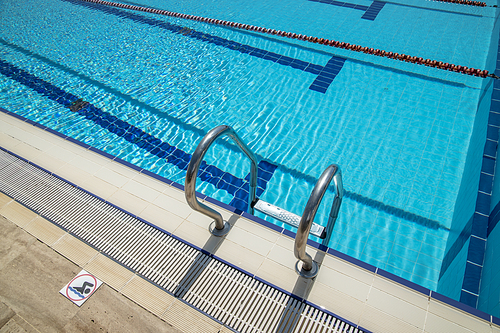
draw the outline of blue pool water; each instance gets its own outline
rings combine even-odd
[[[0,0],[0,106],[183,185],[187,161],[204,134],[219,124],[231,125],[261,160],[260,197],[300,216],[317,178],[330,163],[341,165],[346,193],[329,246],[435,291],[450,229],[482,85],[483,79],[304,42],[180,19],[90,4],[76,0],[27,0],[20,3]],[[227,20],[337,40],[477,68],[485,69],[494,20],[492,9],[425,1],[404,1],[386,2],[354,0],[341,6],[335,1],[173,1],[137,0],[138,4],[182,13]],[[198,190],[227,204],[243,207],[250,163],[233,145],[222,140],[209,150]],[[334,193],[330,188],[314,221],[325,225]],[[90,103],[88,107],[73,113],[68,105],[80,98]]]

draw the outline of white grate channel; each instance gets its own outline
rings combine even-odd
[[[146,278],[237,332],[275,332],[279,333],[306,332],[343,332],[356,333],[362,330],[266,284],[176,239],[80,189],[0,149],[0,191],[6,194],[61,227],[111,258]]]

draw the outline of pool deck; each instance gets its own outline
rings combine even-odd
[[[374,332],[500,332],[495,318],[480,318],[448,304],[445,298],[435,293],[425,294],[381,275],[378,270],[372,271],[311,247],[306,251],[321,264],[318,277],[311,281],[299,277],[294,270],[293,239],[255,222],[208,203],[234,225],[227,236],[214,243],[208,230],[210,219],[192,210],[186,203],[183,191],[110,159],[6,114],[0,112],[0,146],[115,205],[230,263],[243,270],[331,312],[366,330]],[[0,222],[2,229],[0,275],[0,332],[9,324],[32,328],[37,331],[79,330],[69,324],[74,318],[93,326],[89,320],[95,316],[104,329],[111,331],[124,331],[128,323],[128,313],[137,313],[127,330],[136,331],[133,327],[150,327],[153,332],[159,324],[165,332],[231,332],[227,327],[190,307],[154,285],[102,255],[97,251],[6,196],[0,195]],[[59,290],[83,267],[105,283],[81,309],[59,294]],[[50,329],[36,312],[42,309],[27,304],[43,305],[54,318],[59,318]],[[23,292],[16,295],[9,286],[25,289],[36,282],[45,287],[39,294]],[[108,304],[113,309],[114,317],[97,312],[105,310]],[[72,246],[61,246],[63,240]],[[132,288],[143,292],[131,293]],[[35,241],[33,235],[46,245]],[[32,270],[26,267],[40,267]]]

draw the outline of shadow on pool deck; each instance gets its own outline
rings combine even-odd
[[[0,230],[2,230],[0,238],[0,333],[13,332],[131,332],[182,332],[131,301],[121,294],[104,284],[79,308],[59,293],[59,290],[80,272],[81,268],[68,260],[2,216],[0,216]]]

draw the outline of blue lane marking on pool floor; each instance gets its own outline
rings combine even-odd
[[[321,71],[316,79],[311,85],[309,89],[317,91],[323,93],[325,93],[328,88],[342,68],[344,63],[341,59],[334,57],[333,56]]]
[[[178,148],[167,143],[112,115],[89,103],[83,101],[76,96],[61,89],[11,64],[0,59],[0,73],[28,87],[71,110],[78,113],[94,123],[132,143],[158,157],[164,159],[169,163],[175,165],[182,170],[186,170],[192,155]],[[249,177],[241,179],[212,165],[202,161],[199,174],[200,179],[226,191],[235,197],[232,202],[234,207],[243,211],[247,210],[249,191]],[[277,166],[261,159],[258,165],[258,180],[257,196],[262,195]]]
[[[377,16],[384,6],[385,4],[385,2],[377,1],[373,1],[372,5],[370,5],[363,16],[360,18],[364,19],[374,21]]]
[[[130,96],[91,78],[83,75],[46,57],[23,48],[17,45],[9,43],[0,38],[0,43],[22,53],[26,56],[36,59],[50,66],[61,70],[67,74],[74,76],[108,93],[123,99],[132,105],[153,113],[158,113],[158,111],[147,104],[139,101]],[[417,224],[433,229],[442,228],[447,229],[438,222],[403,210],[397,207],[391,206],[347,190],[345,190],[344,195],[345,197],[372,208]],[[278,166],[281,171],[291,175],[293,177],[303,179],[310,184],[316,184],[317,178],[280,164]],[[206,133],[198,128],[183,122],[174,117],[167,116],[162,113],[161,115],[177,126],[184,129],[192,132],[202,137]],[[261,161],[267,159],[260,157]],[[332,187],[330,191],[335,191]],[[278,165],[276,163],[270,165]],[[450,82],[445,83],[450,85]]]
[[[309,1],[322,3],[341,7],[348,8],[365,11],[364,15],[360,18],[364,19],[374,21],[380,11],[381,11],[385,4],[385,2],[379,1],[373,1],[372,5],[368,6],[344,2],[333,0],[309,0]]]
[[[180,26],[151,18],[108,6],[71,0],[62,0],[74,4],[101,11],[110,14],[164,29],[188,37],[220,46],[266,60],[274,62],[284,66],[287,66],[316,75],[319,75],[309,89],[318,92],[325,93],[331,83],[335,77],[341,70],[346,59],[344,58],[333,56],[325,66],[319,65],[271,52],[261,49],[197,31],[189,28]],[[335,62],[337,66],[335,70],[331,71],[332,67],[328,67],[331,62]],[[316,84],[319,78],[322,83],[321,85]],[[324,80],[327,75],[328,79]],[[322,76],[318,74],[324,73]]]

